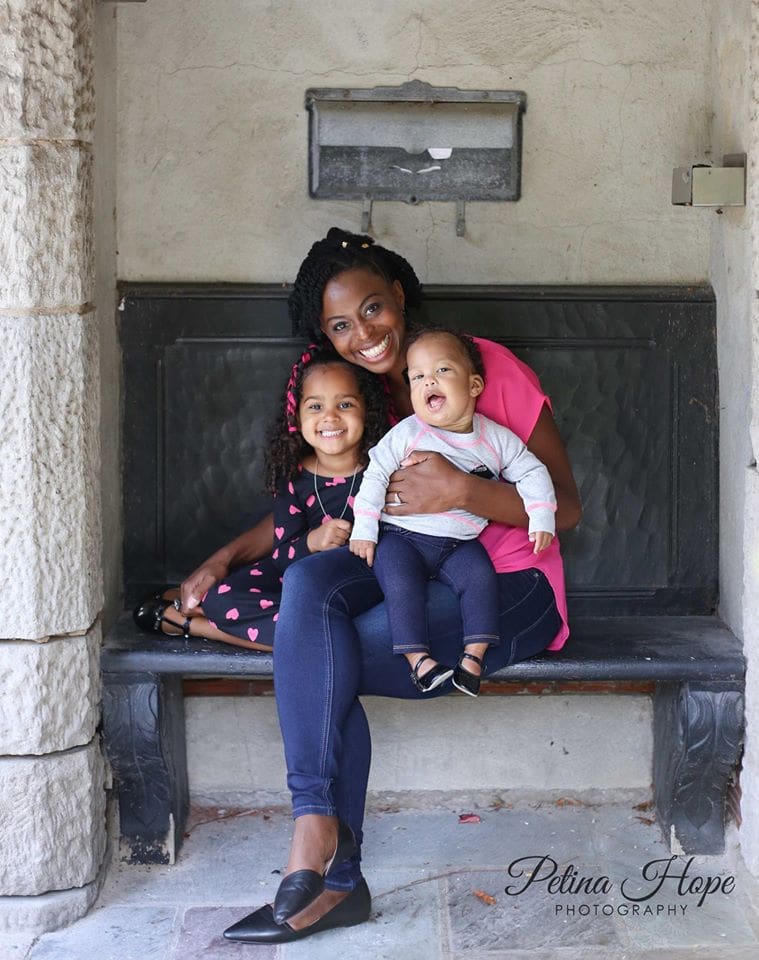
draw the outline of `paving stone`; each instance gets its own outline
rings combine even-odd
[[[276,945],[245,944],[225,940],[222,934],[225,929],[241,918],[239,909],[224,907],[201,907],[185,910],[178,936],[169,956],[171,960],[243,960],[275,960],[277,953]]]
[[[149,960],[164,960],[170,947],[176,910],[172,908],[129,907],[111,906],[106,910],[98,909],[65,929],[44,935],[31,950],[28,960]]]
[[[401,867],[392,878],[388,870],[378,874],[368,870],[367,880],[372,894],[372,914],[370,920],[357,926],[327,932],[282,947],[282,960],[333,960],[336,954],[346,958],[369,958],[377,960],[437,960],[442,956],[441,947],[442,932],[440,918],[439,882],[433,879],[419,881],[418,871],[407,871]]]
[[[504,948],[543,948],[558,942],[565,946],[602,945],[609,949],[619,950],[624,946],[612,919],[603,915],[557,914],[556,907],[562,902],[542,889],[529,889],[519,896],[508,897],[504,891],[509,879],[505,871],[494,870],[456,874],[448,878],[446,898],[449,913],[451,953],[504,951]],[[496,899],[494,904],[487,903],[474,892],[478,891]],[[591,872],[586,865],[578,865],[584,874]]]

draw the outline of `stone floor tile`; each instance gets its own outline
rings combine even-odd
[[[32,948],[28,956],[29,960],[147,960],[166,960],[170,948],[176,908],[128,907],[111,905],[107,907],[97,907],[85,917],[64,929],[43,935]]]
[[[121,862],[116,855],[108,874],[101,899],[109,903],[115,896],[119,903],[143,903],[147,902],[206,905],[230,904],[249,905],[251,910],[276,891],[281,875],[275,872],[282,869],[287,860],[292,822],[290,815],[284,811],[262,812],[234,812],[228,818],[216,811],[209,811],[208,817],[221,817],[194,825],[181,848],[176,864],[170,865],[134,865]]]
[[[535,950],[559,945],[565,946],[596,945],[620,952],[624,945],[611,917],[556,914],[557,900],[540,889],[528,889],[521,895],[509,897],[504,892],[509,879],[504,870],[458,873],[448,878],[446,898],[449,912],[450,950],[453,955],[505,953],[510,949]],[[477,892],[495,898],[495,903],[486,902]]]
[[[505,866],[517,857],[546,853],[562,859],[578,855],[589,848],[590,842],[588,818],[580,809],[563,809],[547,804],[515,808],[438,811],[388,814],[370,818],[365,829],[364,852],[367,864],[381,868],[400,862],[406,867],[416,866],[432,872]],[[480,823],[459,823],[459,813],[474,812],[480,817]]]
[[[275,960],[277,953],[276,945],[247,944],[224,940],[222,931],[241,918],[239,909],[224,907],[196,907],[187,909],[183,915],[180,929],[169,956],[169,960]]]
[[[28,935],[20,933],[8,934],[0,934],[0,956],[5,960],[26,960],[32,946],[36,939],[35,935]]]
[[[333,931],[282,947],[282,960],[332,960],[336,957],[377,960],[441,960],[441,936],[439,882],[435,880],[412,881],[410,871],[398,870],[394,878],[374,871],[368,872],[367,881],[372,892],[372,915],[368,922],[352,927]]]

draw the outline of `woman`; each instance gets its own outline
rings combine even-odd
[[[375,576],[365,562],[344,548],[309,556],[287,570],[274,650],[275,688],[296,825],[288,865],[273,908],[265,905],[224,932],[228,938],[254,942],[288,942],[329,928],[361,922],[369,917],[370,896],[360,871],[360,843],[370,759],[369,729],[358,696],[367,694],[419,698],[401,659],[393,656],[381,609],[365,615],[360,637],[353,621],[383,600]],[[487,652],[484,674],[547,649],[560,649],[568,635],[563,578],[558,542],[536,558],[527,535],[527,517],[520,497],[511,486],[461,472],[439,455],[419,453],[390,479],[386,509],[396,514],[442,512],[459,506],[492,521],[481,538],[499,575],[502,642]],[[341,357],[383,377],[395,419],[412,413],[405,376],[406,312],[421,304],[421,286],[411,266],[401,256],[374,244],[370,238],[333,230],[313,246],[299,271],[290,300],[291,313],[300,332],[318,342],[328,339]],[[545,396],[534,373],[502,346],[479,340],[485,366],[485,387],[476,410],[511,428],[549,469],[557,495],[557,530],[568,530],[579,522],[581,507],[571,468]],[[190,609],[210,586],[224,576],[229,564],[250,560],[272,547],[271,526],[266,521],[211,558],[182,585],[183,606]],[[441,621],[431,618],[432,653],[439,662],[455,661],[461,638],[447,626],[445,617],[456,619],[454,598],[439,588],[434,601]],[[344,824],[351,828],[358,846],[351,856]]]

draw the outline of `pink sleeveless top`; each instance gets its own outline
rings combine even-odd
[[[551,409],[550,399],[543,393],[537,375],[507,348],[488,340],[474,338],[481,351],[486,373],[485,389],[478,399],[476,407],[478,412],[509,428],[526,444],[544,407]],[[569,635],[564,574],[558,538],[554,538],[551,547],[535,556],[526,528],[491,522],[478,538],[489,554],[497,572],[501,573],[518,571],[532,567],[542,570],[553,590],[562,622],[561,629],[547,649],[556,650],[561,648]]]

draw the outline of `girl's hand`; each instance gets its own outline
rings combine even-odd
[[[533,553],[538,554],[549,547],[553,540],[553,535],[544,531],[537,531],[534,533],[529,534],[529,540],[535,544]]]
[[[360,557],[366,561],[369,567],[373,566],[374,557],[376,545],[373,541],[363,540],[351,540],[349,544],[350,552]]]
[[[349,521],[342,519],[330,519],[317,528],[309,532],[307,536],[307,546],[311,553],[320,552],[345,545],[348,541],[353,526]]]
[[[389,514],[399,516],[427,513],[441,513],[460,506],[463,499],[462,489],[467,475],[438,452],[415,451],[402,461],[402,467],[391,475],[387,491],[385,508]]]
[[[199,567],[182,582],[180,589],[180,593],[182,612],[186,614],[200,605],[207,592],[228,575],[229,569],[223,562],[209,560]]]

